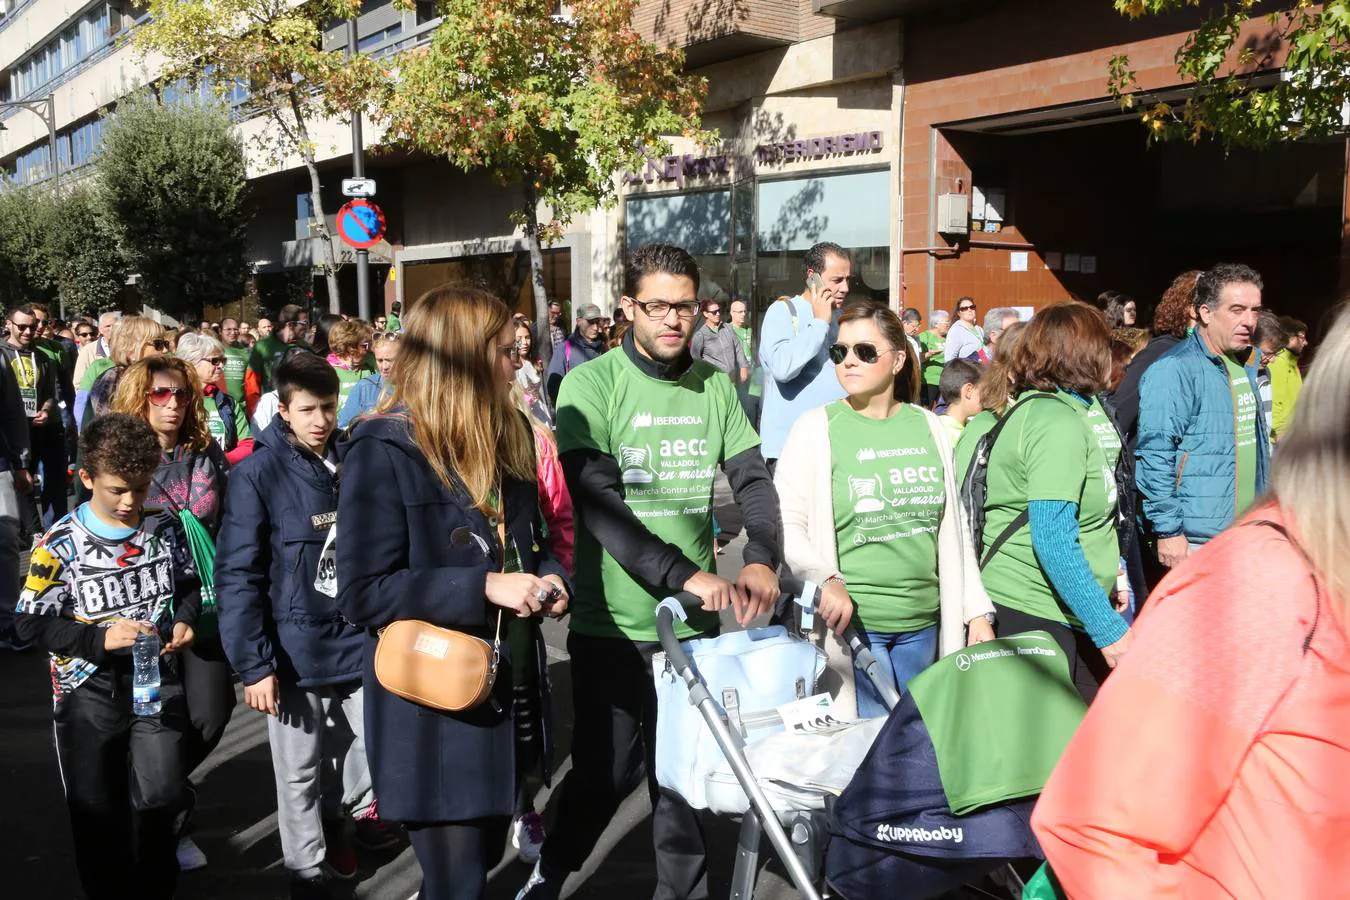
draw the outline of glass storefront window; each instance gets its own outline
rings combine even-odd
[[[850,298],[868,297],[884,302],[889,300],[890,228],[890,174],[887,169],[859,173],[760,181],[758,187],[757,270],[757,310],[762,311],[779,296],[800,294],[803,286],[802,254],[818,241],[833,241],[848,250],[853,260]]]
[[[683,247],[694,257],[700,268],[700,297],[722,301],[728,298],[732,289],[729,253],[730,227],[730,191],[721,190],[672,195],[628,198],[625,205],[626,225],[626,250],[632,250],[646,243],[660,241]]]

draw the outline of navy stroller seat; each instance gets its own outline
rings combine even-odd
[[[963,816],[953,816],[945,795],[933,742],[911,693],[902,697],[856,774],[833,808],[825,867],[826,881],[847,900],[902,896],[908,900],[935,897],[988,874],[1013,859],[1044,858],[1029,825],[1034,798],[989,807]]]

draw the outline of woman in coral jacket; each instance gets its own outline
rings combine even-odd
[[[1041,796],[1032,824],[1054,871],[1070,898],[1287,898],[1344,895],[1350,881],[1350,694],[1350,642],[1347,629],[1350,571],[1343,558],[1350,537],[1350,311],[1342,314],[1317,360],[1272,472],[1272,496],[1171,574],[1150,599],[1130,651],[1102,690]]]

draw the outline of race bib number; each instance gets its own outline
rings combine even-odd
[[[20,388],[20,393],[24,409],[24,413],[27,418],[33,418],[38,414],[39,408],[37,389],[33,387]]]

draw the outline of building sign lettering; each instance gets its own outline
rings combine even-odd
[[[836,155],[882,151],[884,138],[882,131],[872,131],[798,140],[789,140],[759,145],[755,150],[756,161],[760,164],[809,160]]]
[[[726,176],[730,174],[729,158],[725,155],[696,157],[691,154],[684,154],[647,159],[645,173],[628,172],[623,175],[623,185],[639,183],[651,184],[655,181],[664,182],[676,182],[682,189],[686,178],[699,178],[713,176]]]

